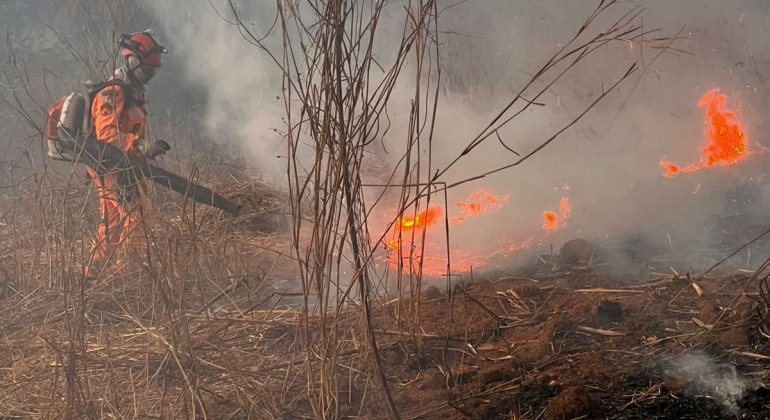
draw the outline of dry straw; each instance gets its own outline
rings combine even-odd
[[[421,311],[422,266],[411,264],[415,250],[405,250],[397,270],[383,274],[373,270],[374,258],[386,232],[370,232],[367,219],[376,203],[365,202],[362,175],[369,145],[383,134],[387,104],[400,80],[409,78],[414,89],[404,154],[380,192],[397,191],[398,210],[393,218],[418,212],[450,188],[516,166],[545,147],[639,68],[636,63],[621,71],[576,118],[523,157],[511,154],[511,163],[446,186],[442,176],[486,140],[498,141],[497,131],[537,104],[540,96],[575,66],[612,42],[635,43],[666,51],[670,39],[652,39],[638,23],[640,10],[633,9],[602,30],[593,29],[595,19],[618,7],[615,1],[601,1],[576,34],[528,82],[452,162],[438,169],[432,159],[437,108],[442,107],[440,54],[439,5],[432,0],[397,3],[348,0],[298,2],[277,0],[275,32],[284,40],[282,49],[272,51],[232,2],[231,10],[242,36],[268,55],[283,76],[287,156],[286,186],[270,186],[232,174],[209,157],[191,156],[199,163],[175,169],[245,205],[248,211],[236,219],[157,190],[155,224],[143,257],[122,271],[106,270],[94,281],[85,282],[80,274],[96,217],[93,187],[80,176],[81,167],[59,176],[38,160],[18,160],[29,179],[12,178],[14,198],[3,207],[0,307],[0,416],[46,418],[311,418],[324,419],[363,416],[402,418],[380,351],[384,346],[405,348],[419,364],[426,363],[427,341],[445,340],[445,347],[463,337],[423,335]],[[93,63],[112,52],[107,21],[114,29],[124,27],[130,14],[119,3],[108,7],[83,28],[90,43],[72,49],[90,73],[106,73]],[[25,69],[16,65],[19,83],[10,104],[34,126],[46,95],[38,82],[24,77]],[[373,48],[385,11],[403,19],[403,35],[389,63],[377,62]],[[383,306],[387,283],[395,277],[396,300]],[[468,322],[447,317],[448,332]],[[396,330],[377,327],[378,320],[395,320]],[[191,135],[169,127],[168,138]],[[404,239],[424,248],[424,237],[408,238]],[[281,309],[290,298],[299,305],[296,309]],[[454,275],[447,260],[447,285]]]

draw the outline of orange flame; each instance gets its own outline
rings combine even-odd
[[[542,227],[546,230],[555,230],[566,225],[566,221],[570,218],[571,208],[569,204],[569,199],[566,197],[561,198],[559,205],[562,223],[560,227],[559,223],[560,217],[553,211],[544,211],[543,215],[545,222]]]
[[[442,206],[430,206],[429,208],[412,216],[405,215],[397,220],[394,225],[391,234],[389,234],[390,239],[386,239],[385,244],[385,248],[392,250],[398,250],[400,247],[398,236],[399,236],[399,231],[404,232],[419,230],[437,223],[442,214]],[[406,239],[411,241],[411,238]]]
[[[560,201],[560,209],[562,216],[565,220],[569,218],[571,211],[571,209],[569,203],[569,199],[565,197],[563,197]]]
[[[442,213],[442,208],[439,206],[431,206],[427,209],[418,213],[413,217],[405,216],[396,221],[395,230],[410,230],[419,229],[436,224]]]
[[[734,164],[746,154],[747,142],[745,134],[741,128],[736,114],[731,111],[723,109],[726,99],[726,95],[718,95],[718,89],[714,89],[703,96],[698,105],[707,107],[706,111],[710,124],[707,134],[711,142],[703,151],[707,155],[706,165],[711,166],[718,164]]]
[[[447,268],[447,256],[446,245],[431,236],[431,231],[422,230],[444,223],[443,206],[432,206],[427,209],[411,217],[405,215],[396,221],[385,243],[385,247],[390,251],[384,261],[390,268],[416,272],[422,263],[422,274],[429,276],[437,276],[445,273]],[[537,238],[531,237],[523,242],[503,241],[496,251],[477,251],[450,248],[451,267],[452,271],[465,271],[472,267],[479,267],[487,265],[496,258],[534,246]],[[470,195],[465,201],[455,203],[461,214],[448,219],[449,225],[465,223],[476,217],[501,209],[507,198],[495,195],[486,190],[480,190]],[[561,197],[558,211],[545,211],[543,215],[545,219],[544,230],[555,230],[564,227],[571,214],[571,206],[567,197]],[[425,244],[420,243],[425,232]],[[399,229],[402,233],[399,240]],[[404,232],[409,232],[407,236]]]
[[[471,194],[468,198],[466,202],[458,202],[456,205],[460,210],[463,215],[461,216],[452,217],[449,222],[452,225],[465,222],[467,218],[501,208],[503,199],[490,193],[488,190],[481,190]]]
[[[397,220],[385,241],[385,248],[392,251],[388,259],[388,264],[395,269],[401,260],[406,267],[410,266],[416,271],[421,261],[423,265],[423,273],[427,275],[436,275],[446,272],[446,250],[438,246],[427,235],[424,250],[425,256],[419,255],[422,247],[419,243],[422,239],[422,230],[439,223],[443,220],[443,206],[433,206],[411,217],[405,215]],[[466,201],[455,203],[462,214],[449,219],[449,225],[464,223],[470,218],[502,208],[505,197],[497,196],[486,190],[482,189],[471,194]],[[465,270],[472,266],[479,266],[484,264],[489,257],[485,255],[477,255],[459,250],[451,249],[452,270]],[[404,235],[404,231],[414,232],[414,236],[410,233],[409,236]],[[399,230],[402,234],[399,241]]]
[[[703,168],[718,165],[733,165],[747,154],[747,140],[745,132],[741,129],[740,122],[735,113],[724,108],[726,100],[726,95],[720,93],[717,87],[706,93],[698,102],[698,106],[706,108],[707,126],[706,135],[709,140],[708,145],[701,150],[705,157],[696,165],[692,165],[682,168],[677,165],[667,161],[661,161],[660,165],[666,169],[664,176],[670,178],[679,173],[693,172]]]
[[[556,213],[549,211],[543,211],[543,215],[545,222],[543,225],[543,229],[550,230],[556,230],[558,227],[558,219]]]

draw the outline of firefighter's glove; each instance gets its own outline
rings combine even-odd
[[[164,154],[171,149],[170,145],[163,140],[140,140],[135,146],[135,150],[138,157],[154,160],[156,158]]]

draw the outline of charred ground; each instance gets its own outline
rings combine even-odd
[[[700,278],[646,260],[641,271],[623,275],[604,261],[609,249],[578,239],[563,246],[557,254],[536,257],[527,264],[485,275],[466,276],[446,293],[445,282],[435,283],[420,295],[421,342],[409,334],[410,298],[377,301],[372,319],[379,342],[381,362],[402,418],[417,419],[692,419],[765,418],[769,406],[770,344],[767,302],[759,287],[767,287],[764,273],[718,270]],[[306,381],[308,350],[301,345],[303,334],[336,334],[331,322],[297,309],[304,297],[292,293],[298,286],[291,276],[291,259],[280,254],[291,246],[277,208],[281,207],[280,194],[253,183],[233,180],[218,187],[265,217],[222,221],[213,211],[166,207],[175,215],[163,228],[182,251],[174,259],[158,262],[172,268],[150,273],[137,268],[93,284],[57,284],[41,289],[5,281],[0,305],[2,338],[2,414],[7,418],[50,418],[63,413],[88,419],[111,415],[158,418],[303,418],[312,412]],[[379,418],[387,416],[355,334],[342,334],[339,341],[340,375],[349,379],[338,387],[339,415],[350,418]],[[352,326],[360,322],[355,310],[338,313],[335,326]],[[5,235],[5,247],[44,243],[45,230],[28,242]],[[215,265],[252,276],[216,277],[207,270]],[[273,267],[270,271],[248,270],[249,265]],[[692,376],[686,368],[694,363],[699,373]],[[42,281],[46,263],[38,261]]]

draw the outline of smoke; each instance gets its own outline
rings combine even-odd
[[[163,83],[163,78],[180,77],[203,90],[206,97],[204,117],[200,124],[214,140],[224,144],[237,144],[251,157],[254,167],[267,176],[275,176],[283,172],[285,149],[282,138],[275,130],[283,128],[280,72],[265,54],[245,40],[233,22],[234,18],[227,1],[183,0],[160,2],[148,0],[137,0],[159,23],[158,30],[170,51],[164,59],[182,69],[179,75],[160,74],[153,83]],[[267,32],[275,15],[275,4],[260,3],[243,9],[243,17],[253,24],[254,30]],[[274,37],[267,40],[270,45]]]
[[[562,195],[567,194],[573,207],[573,217],[565,235],[582,235],[592,239],[634,230],[653,231],[661,239],[670,234],[674,246],[682,246],[703,232],[702,222],[708,214],[724,212],[724,192],[740,175],[752,176],[750,162],[727,168],[723,167],[671,179],[663,178],[658,162],[664,157],[685,162],[699,159],[704,142],[703,131],[704,116],[696,104],[701,95],[712,87],[720,87],[729,96],[731,108],[742,105],[741,118],[754,148],[761,137],[759,115],[750,105],[760,103],[767,92],[760,75],[735,65],[739,62],[749,63],[752,55],[762,55],[761,46],[748,44],[752,34],[759,33],[767,15],[759,13],[760,5],[744,2],[737,8],[718,2],[679,2],[675,4],[649,1],[636,3],[646,8],[642,16],[646,28],[664,27],[671,36],[685,23],[688,38],[673,45],[692,54],[665,54],[650,64],[654,51],[643,51],[647,66],[638,79],[622,85],[573,129],[525,165],[481,181],[510,193],[515,212],[501,216],[512,220],[536,217],[541,209],[552,208]],[[495,63],[488,67],[494,80],[501,71],[531,73],[576,30],[580,18],[596,5],[591,2],[539,2],[525,10],[517,9],[524,18],[505,19],[505,13],[497,10],[498,24],[471,25],[472,34],[487,40],[501,40],[497,57],[487,56],[475,61]],[[552,96],[544,99],[548,109],[531,112],[521,124],[512,125],[500,133],[515,150],[527,152],[577,113],[634,60],[640,60],[641,49],[617,45],[603,54],[592,57],[554,87]],[[466,168],[487,168],[499,163],[505,152],[492,142],[487,149],[468,159]],[[503,40],[513,40],[524,49],[517,54],[505,52]],[[450,112],[443,120],[456,121],[463,111]],[[501,97],[507,93],[503,84],[490,96]],[[570,188],[568,194],[559,188],[566,183]],[[603,22],[597,22],[595,27],[601,30]],[[515,226],[526,226],[522,220]]]
[[[755,387],[752,382],[739,376],[734,366],[730,364],[718,365],[704,353],[694,351],[680,356],[669,363],[665,370],[665,375],[674,378],[683,384],[683,391],[689,396],[708,396],[724,406],[725,410],[733,414],[738,414],[738,403],[745,393]]]
[[[503,210],[455,227],[453,245],[489,252],[528,239],[557,244],[577,235],[594,240],[642,231],[657,242],[678,250],[691,251],[695,240],[703,236],[703,222],[709,215],[741,211],[743,203],[732,203],[725,192],[743,180],[762,176],[762,155],[756,152],[736,166],[712,168],[668,179],[659,165],[661,158],[684,163],[698,161],[704,141],[704,115],[696,103],[703,93],[717,86],[729,97],[728,106],[738,111],[754,152],[761,146],[767,116],[763,111],[770,100],[765,71],[770,65],[762,35],[770,15],[770,4],[761,0],[736,2],[642,0],[619,3],[607,17],[593,23],[594,35],[635,6],[644,8],[640,18],[646,30],[665,28],[647,37],[672,36],[685,27],[674,47],[684,51],[663,52],[622,44],[612,45],[588,58],[538,100],[546,106],[536,106],[499,132],[503,143],[524,155],[567,124],[638,60],[643,68],[558,139],[522,165],[455,188],[449,192],[450,214],[454,204],[480,188],[508,197]],[[528,80],[567,41],[571,39],[599,2],[580,0],[525,1],[489,0],[441,4],[440,39],[442,46],[442,83],[433,148],[433,170],[445,168]],[[244,40],[233,23],[225,1],[173,0],[164,2],[140,1],[154,16],[171,50],[168,60],[183,60],[185,70],[180,76],[207,90],[205,126],[220,141],[238,143],[252,158],[259,170],[280,179],[285,164],[283,140],[279,132],[284,126],[279,73],[269,56]],[[385,147],[374,158],[391,168],[403,152],[414,85],[408,79],[400,84],[389,105],[390,131],[381,139]],[[456,182],[515,161],[518,157],[491,138],[445,175],[444,182]],[[398,2],[392,2],[382,26],[379,59],[385,60],[401,36],[403,20]],[[265,34],[276,16],[273,3],[253,2],[242,11],[242,17],[258,35]],[[564,229],[546,235],[542,230],[542,211],[558,209],[560,198],[568,197],[573,212]],[[265,41],[279,50],[281,41],[273,34]]]

